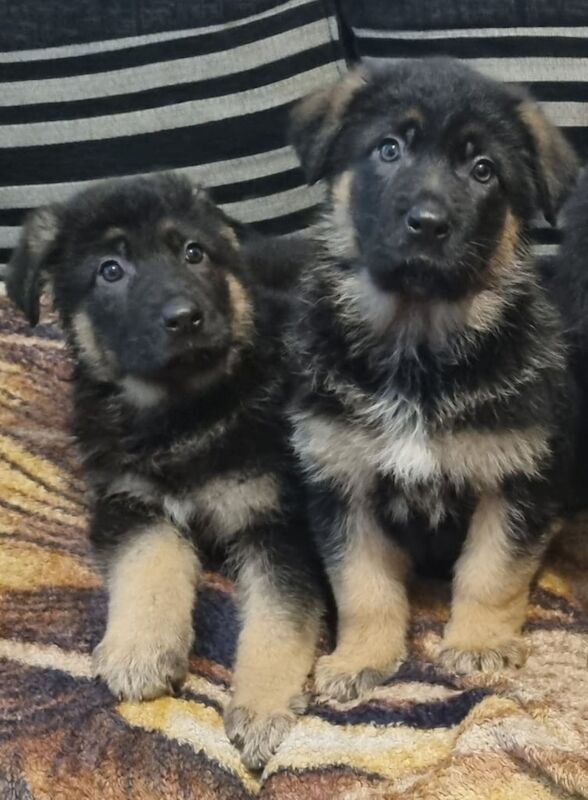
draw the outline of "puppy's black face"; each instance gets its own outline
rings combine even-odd
[[[241,278],[241,262],[237,234],[228,220],[206,197],[197,195],[186,181],[170,175],[151,179],[137,179],[96,187],[56,211],[55,223],[59,230],[47,277],[52,286],[55,304],[79,358],[99,377],[109,379],[136,377],[172,382],[218,370],[249,331],[251,308]]]
[[[535,211],[542,207],[547,215],[552,213],[547,174],[543,176],[539,150],[542,144],[562,145],[561,177],[574,169],[575,159],[559,135],[530,101],[455,62],[437,59],[404,63],[354,74],[327,95],[310,97],[294,112],[293,139],[311,179],[325,175],[330,180],[332,208],[339,225],[349,224],[354,238],[348,237],[346,254],[352,268],[366,270],[376,288],[420,299],[456,300],[485,287],[489,271],[520,236]],[[537,127],[533,128],[524,116],[535,111]],[[556,152],[545,157],[556,161]]]
[[[516,147],[516,129],[508,132],[512,142],[510,147],[486,108],[486,117],[471,103],[466,111],[441,93],[442,83],[438,91],[415,102],[413,96],[422,97],[422,91],[399,98],[386,113],[380,113],[362,131],[366,148],[350,160],[349,206],[359,252],[373,282],[379,289],[427,298],[457,299],[483,286],[485,268],[499,244],[506,226],[529,215],[529,202],[525,200],[533,192],[528,169],[524,162],[522,136]],[[497,103],[496,116],[501,119]]]

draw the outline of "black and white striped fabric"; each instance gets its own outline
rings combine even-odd
[[[354,49],[354,56],[359,59],[389,59],[446,55],[462,59],[475,68],[498,80],[526,85],[537,99],[543,103],[547,115],[562,128],[583,159],[588,159],[588,1],[559,3],[545,0],[530,2],[506,2],[502,0],[487,0],[483,3],[464,3],[457,0],[422,0],[418,2],[375,0],[342,0],[344,15]],[[547,255],[555,254],[561,234],[539,219],[534,234],[537,253]]]
[[[588,0],[486,0],[482,3],[447,0],[201,0],[192,3],[173,0],[84,0],[74,4],[58,0],[21,0],[6,10],[0,30],[0,265],[6,262],[18,237],[20,224],[28,208],[65,198],[79,188],[104,177],[147,173],[159,169],[176,169],[213,188],[213,194],[228,212],[269,232],[287,232],[307,226],[321,197],[321,187],[308,188],[284,137],[288,108],[295,99],[337,78],[345,69],[345,59],[394,58],[443,54],[456,56],[498,79],[528,84],[549,115],[563,128],[582,156],[588,159]],[[559,233],[539,224],[535,234],[539,252],[553,253]]]
[[[345,68],[335,15],[328,0],[229,0],[223,3],[192,2],[191,17],[202,24],[178,30],[158,30],[158,18],[149,17],[150,10],[186,4],[147,1],[104,5],[120,11],[119,29],[137,34],[97,41],[112,30],[98,0],[80,3],[80,8],[94,7],[95,15],[80,16],[73,28],[71,17],[60,16],[55,0],[20,0],[26,26],[19,25],[16,14],[2,36],[0,59],[0,264],[7,261],[27,209],[62,198],[100,178],[175,169],[212,188],[214,196],[230,214],[268,231],[285,232],[305,226],[320,197],[320,187],[309,189],[285,140],[287,112],[293,100],[337,78]],[[48,21],[35,26],[32,11],[36,7],[41,18],[52,7],[51,38],[47,39]],[[22,48],[31,39],[51,46]],[[222,5],[221,23],[205,24],[209,19],[217,19]],[[137,8],[144,10],[144,17],[132,17]]]

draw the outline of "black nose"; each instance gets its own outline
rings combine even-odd
[[[425,202],[414,205],[408,213],[406,219],[406,225],[411,236],[419,237],[424,241],[432,241],[446,239],[450,232],[450,226],[448,212],[440,204],[429,202]]]
[[[200,309],[190,300],[179,298],[167,302],[163,308],[162,313],[162,320],[165,327],[170,333],[177,334],[185,334],[193,332],[201,326],[203,318]]]

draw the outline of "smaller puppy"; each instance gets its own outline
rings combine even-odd
[[[185,677],[193,639],[192,614],[201,568],[199,551],[222,546],[237,571],[243,625],[234,670],[234,695],[224,717],[228,735],[242,750],[245,764],[259,769],[274,751],[303,707],[302,688],[313,662],[321,609],[320,574],[303,515],[300,490],[283,411],[286,376],[282,323],[288,307],[283,296],[253,279],[239,242],[246,230],[226,217],[204,194],[176,175],[163,175],[102,184],[77,195],[65,204],[40,208],[29,217],[8,273],[8,294],[34,324],[38,321],[42,283],[49,285],[76,364],[74,389],[76,429],[87,477],[95,498],[90,535],[106,577],[109,601],[106,632],[94,655],[96,668],[114,694],[130,700],[150,699],[174,689]],[[271,283],[273,279],[262,259],[255,268]],[[253,250],[260,256],[261,239],[255,238]]]
[[[300,370],[300,384],[293,412],[294,443],[308,474],[313,527],[330,576],[338,608],[338,638],[335,652],[319,660],[316,676],[318,691],[342,699],[352,698],[390,674],[404,654],[409,611],[406,587],[409,568],[440,574],[454,570],[452,610],[439,657],[445,667],[461,672],[522,665],[526,653],[520,638],[530,584],[560,514],[568,474],[573,402],[558,314],[539,285],[527,242],[530,222],[539,210],[551,221],[574,178],[578,162],[569,145],[530,98],[450,60],[434,59],[358,68],[337,84],[309,96],[293,110],[291,138],[310,182],[326,178],[328,192],[322,235],[322,256],[303,279],[301,310],[291,340]]]

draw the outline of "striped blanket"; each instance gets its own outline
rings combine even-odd
[[[580,577],[564,556],[553,554],[534,591],[525,631],[533,653],[523,670],[463,679],[442,671],[431,658],[448,614],[448,586],[428,582],[414,586],[410,657],[393,678],[362,701],[345,704],[313,702],[259,777],[248,773],[223,732],[222,709],[228,699],[237,626],[231,580],[210,566],[202,585],[194,621],[198,639],[190,661],[190,676],[179,696],[142,704],[120,703],[91,675],[90,652],[99,640],[105,623],[105,594],[90,560],[86,536],[87,502],[73,444],[68,433],[70,367],[55,325],[42,323],[32,334],[0,297],[0,781],[0,800],[253,800],[369,800],[561,800],[588,796],[588,619],[573,590]]]

